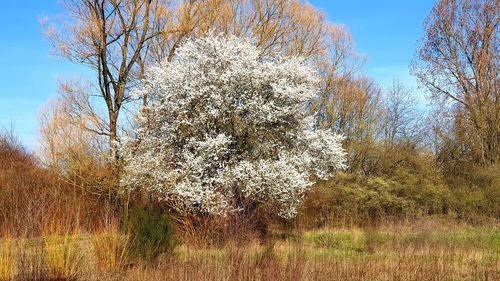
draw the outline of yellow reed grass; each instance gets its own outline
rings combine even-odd
[[[130,236],[127,234],[122,234],[115,225],[100,233],[95,235],[92,240],[97,265],[100,270],[110,273],[117,272],[123,269],[126,265],[128,257]]]
[[[0,244],[0,280],[9,280],[12,278],[14,267],[14,259],[12,249],[12,241],[9,237],[8,235],[4,235],[1,239]]]
[[[71,233],[67,232],[60,234],[51,234],[44,236],[46,258],[46,262],[50,275],[57,280],[76,280],[78,276],[83,256],[82,252],[78,244],[79,235],[76,233]]]

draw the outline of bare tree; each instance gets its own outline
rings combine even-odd
[[[193,27],[189,35],[195,35],[205,34],[210,31],[252,38],[255,44],[265,53],[271,53],[278,52],[282,54],[292,54],[307,57],[318,54],[323,47],[322,43],[326,24],[323,14],[310,5],[297,0],[209,0],[207,1],[193,1],[188,5],[181,6],[184,11],[190,11],[189,15],[185,12],[183,18],[185,23],[189,19]]]
[[[327,128],[346,137],[345,144],[349,160],[349,170],[354,171],[360,171],[365,174],[371,174],[378,162],[372,155],[374,145],[377,140],[379,128],[379,120],[382,115],[381,90],[375,82],[364,75],[362,69],[366,58],[356,52],[351,34],[345,26],[337,25],[329,25],[325,39],[326,50],[324,54],[313,59],[321,77],[321,92],[319,97],[312,105],[312,111],[316,114],[317,126],[321,128]]]
[[[108,168],[108,144],[105,137],[99,135],[90,130],[82,130],[83,127],[90,128],[95,128],[95,116],[91,115],[84,115],[84,111],[78,111],[73,110],[75,97],[70,93],[62,92],[47,105],[40,110],[39,117],[40,148],[38,152],[43,164],[60,175],[62,179],[74,186],[78,186],[90,193],[101,195],[109,194],[109,189],[113,186],[111,177],[109,177]],[[80,115],[73,115],[77,112]]]
[[[441,108],[451,107],[455,124],[460,128],[462,143],[467,143],[476,154],[479,163],[497,163],[500,159],[500,77],[498,72],[500,68],[499,54],[500,42],[498,36],[500,20],[500,2],[496,0],[443,0],[436,4],[425,23],[426,33],[411,70],[422,85],[429,90],[437,106]]]
[[[314,62],[322,79],[321,92],[319,97],[312,106],[312,110],[317,113],[318,126],[324,128],[330,128],[338,133],[342,133],[349,139],[354,136],[353,132],[355,129],[355,115],[360,113],[355,109],[368,110],[363,104],[369,103],[373,92],[374,86],[373,82],[363,76],[361,70],[365,59],[356,52],[351,34],[346,27],[337,25],[331,25],[328,30],[327,39],[327,48],[326,53],[322,56],[318,56]]]
[[[57,27],[51,26],[46,29],[46,34],[54,45],[56,54],[70,61],[87,65],[93,70],[96,76],[96,87],[105,104],[107,115],[106,122],[100,125],[101,129],[97,133],[108,136],[110,147],[114,147],[114,142],[118,141],[118,125],[119,115],[123,105],[131,99],[127,91],[136,77],[138,63],[144,55],[154,38],[164,30],[168,20],[164,13],[162,3],[158,0],[72,0],[62,2],[71,19],[66,25]]]
[[[419,127],[418,124],[420,120],[417,108],[417,101],[412,89],[406,87],[398,80],[394,80],[391,87],[386,92],[384,99],[384,141],[387,146],[393,146],[402,142],[409,144],[410,143],[418,142]]]

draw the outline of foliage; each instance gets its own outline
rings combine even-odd
[[[125,165],[121,183],[126,188],[143,188],[168,201],[177,209],[212,214],[224,214],[230,211],[250,208],[260,203],[270,202],[277,206],[282,217],[289,218],[296,216],[296,210],[304,194],[314,182],[312,176],[327,179],[333,171],[344,168],[344,152],[341,146],[342,137],[327,130],[312,130],[312,118],[308,117],[305,107],[317,94],[317,81],[312,71],[302,60],[297,58],[263,57],[258,49],[243,39],[232,36],[211,35],[203,38],[187,41],[178,49],[176,58],[150,69],[139,92],[149,98],[148,105],[141,110],[138,119],[137,137],[124,143],[121,152]]]
[[[488,218],[500,218],[500,168],[498,164],[490,167],[475,166],[471,166],[466,170],[459,173],[452,173],[445,178],[452,191],[452,203],[455,211],[459,217],[467,221],[472,222],[480,221]]]
[[[353,174],[339,174],[329,180],[320,182],[307,197],[300,213],[300,223],[305,226],[318,226],[342,223],[351,224],[365,224],[372,221],[399,219],[431,215],[445,215],[451,218],[455,217],[473,223],[480,223],[500,217],[500,204],[499,200],[500,178],[498,167],[494,166],[487,168],[479,167],[447,175],[441,175],[440,168],[424,156],[405,158],[400,154],[396,157],[398,164],[394,166],[390,156],[386,159],[387,163],[381,163],[380,176],[365,176]]]
[[[149,207],[134,207],[129,212],[128,216],[124,221],[124,227],[129,236],[129,252],[131,257],[142,258],[151,261],[157,258],[160,254],[168,252],[175,246],[174,225],[169,216],[160,212],[159,210]]]

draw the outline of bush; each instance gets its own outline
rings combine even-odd
[[[482,223],[492,220],[498,220],[500,217],[500,165],[493,165],[485,166],[468,163],[470,164],[458,170],[451,172],[445,176],[445,180],[450,189],[450,210],[460,219],[472,223]]]
[[[149,207],[134,207],[129,211],[128,218],[125,219],[124,223],[125,229],[129,232],[130,238],[130,256],[151,261],[155,260],[160,254],[168,252],[172,250],[175,244],[174,231],[174,224],[168,215],[162,213],[160,210]]]
[[[395,193],[397,195],[411,201],[415,206],[419,214],[429,215],[438,214],[445,214],[449,212],[451,201],[451,193],[449,187],[445,185],[443,181],[440,177],[433,174],[417,173],[407,168],[397,168],[391,176],[391,180],[396,184]],[[433,173],[439,174],[438,170]]]
[[[306,199],[300,214],[300,225],[318,227],[334,224],[364,224],[381,220],[394,219],[402,219],[416,216],[448,213],[451,203],[451,193],[447,186],[440,181],[439,177],[417,174],[406,168],[398,168],[389,176],[380,177],[372,176],[363,176],[352,174],[339,174],[332,179],[318,184]]]
[[[367,222],[389,217],[401,217],[414,213],[414,205],[411,201],[397,195],[396,188],[397,184],[393,181],[378,177],[365,177],[353,175],[340,174],[333,179],[319,184],[307,198],[302,209],[300,221],[301,225],[317,227],[342,224],[346,225],[357,224],[363,224]]]

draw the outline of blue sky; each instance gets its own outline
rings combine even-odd
[[[409,73],[409,65],[415,51],[417,41],[423,36],[423,23],[425,18],[430,12],[435,2],[434,0],[381,0],[377,1],[363,0],[313,0],[309,2],[324,12],[332,22],[344,24],[349,28],[353,36],[357,50],[368,56],[368,61],[365,69],[368,75],[377,80],[383,87],[391,84],[393,79],[397,78],[407,85],[416,87],[416,81]]]
[[[0,25],[2,29],[0,36],[0,91],[0,127],[9,127],[14,124],[16,133],[24,144],[31,149],[35,149],[37,145],[37,117],[40,107],[47,103],[56,93],[58,78],[77,75],[82,71],[81,67],[60,60],[50,55],[50,45],[41,32],[39,20],[43,15],[56,15],[62,12],[58,0],[25,0],[21,6],[19,1],[2,1],[0,11]],[[382,0],[378,1],[364,0],[310,0],[311,4],[323,11],[332,22],[346,24],[352,32],[358,51],[368,56],[368,61],[365,69],[367,74],[385,87],[396,77],[408,86],[416,87],[416,80],[408,73],[408,67],[414,53],[417,40],[423,35],[422,23],[434,4],[435,0]]]
[[[39,20],[44,14],[61,14],[61,9],[57,0],[51,1],[27,0],[29,1],[15,1],[2,1],[0,7],[0,24],[2,28],[0,35],[0,128],[10,127],[12,123],[15,127],[15,133],[28,148],[33,149],[37,147],[37,116],[40,107],[47,103],[50,98],[55,95],[57,88],[57,82],[58,78],[77,74],[79,70],[78,66],[62,61],[55,57],[50,55],[50,45],[42,34]]]

